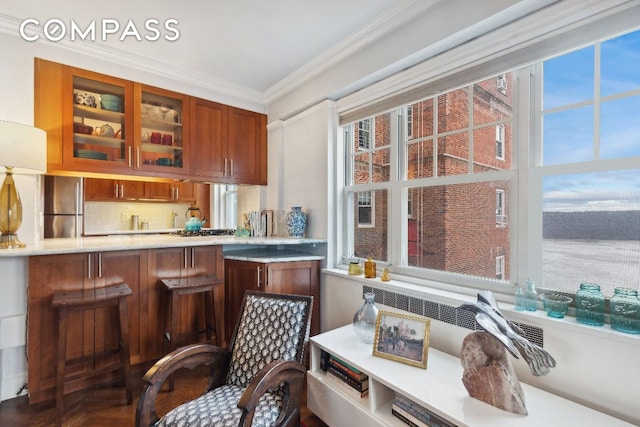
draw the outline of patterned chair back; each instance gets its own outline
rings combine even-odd
[[[260,369],[272,361],[280,359],[286,361],[295,360],[303,364],[309,332],[313,297],[296,295],[280,294],[274,294],[248,291],[244,296],[243,305],[234,337],[232,341],[232,352],[229,372],[226,383],[246,387],[253,376],[257,374]]]

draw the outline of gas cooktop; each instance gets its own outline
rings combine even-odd
[[[235,229],[215,229],[205,228],[197,231],[178,230],[175,234],[186,237],[201,236],[208,236],[235,235]]]

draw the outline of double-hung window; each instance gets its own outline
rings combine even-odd
[[[463,84],[350,123],[344,123],[345,182],[342,200],[345,236],[340,252],[346,261],[349,257],[371,257],[402,276],[432,279],[447,284],[496,289],[511,293],[513,283],[531,278],[541,287],[573,293],[583,281],[599,283],[609,297],[616,285],[638,289],[640,282],[640,85],[636,64],[640,62],[640,30],[608,39],[517,69],[507,70],[478,81]],[[369,209],[375,221],[362,228],[362,209]]]

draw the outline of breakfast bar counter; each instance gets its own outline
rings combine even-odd
[[[141,233],[118,235],[44,239],[25,248],[0,251],[0,266],[6,274],[2,281],[11,309],[0,310],[0,326],[5,336],[24,337],[4,344],[16,349],[15,354],[29,354],[28,363],[17,360],[9,362],[27,369],[10,378],[0,373],[0,385],[3,400],[14,393],[28,380],[29,403],[33,404],[53,399],[56,384],[55,365],[51,358],[57,347],[57,317],[51,305],[52,296],[59,291],[81,291],[92,293],[109,286],[125,283],[133,293],[127,298],[128,308],[130,361],[132,365],[152,362],[167,353],[163,344],[166,331],[166,292],[158,284],[161,279],[210,275],[223,279],[225,274],[226,257],[261,256],[264,263],[266,254],[270,254],[272,260],[287,260],[286,266],[298,268],[277,271],[272,263],[270,278],[310,277],[313,271],[313,286],[317,287],[320,265],[326,252],[326,241],[322,239],[239,237],[227,235],[189,236],[169,233],[165,234]],[[74,312],[65,353],[72,359],[107,351],[118,343],[111,312],[101,307],[92,315]],[[227,310],[226,293],[237,289],[226,283],[214,289],[216,332],[224,347],[230,335],[227,326],[234,324],[233,313]],[[189,297],[180,304],[178,334],[203,329],[204,311],[199,299]],[[69,385],[72,391],[116,380],[114,373],[103,373],[98,367],[76,364],[69,368],[81,375]],[[307,289],[295,288],[299,293]]]
[[[304,245],[325,244],[327,240],[307,238],[258,237],[214,236],[183,236],[175,234],[132,234],[84,237],[78,238],[65,238],[45,239],[21,249],[12,249],[0,251],[0,257],[16,257],[90,252],[101,251],[114,251],[134,249],[151,249],[156,248],[208,246],[210,245],[239,246],[248,248],[266,246],[270,247],[295,245],[297,247]]]

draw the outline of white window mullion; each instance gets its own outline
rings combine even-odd
[[[601,83],[600,79],[601,73],[601,43],[596,43],[594,47],[594,92],[593,115],[593,135],[594,139],[593,144],[593,151],[594,149],[593,158],[596,160],[600,159],[600,116],[601,104],[600,93]]]

